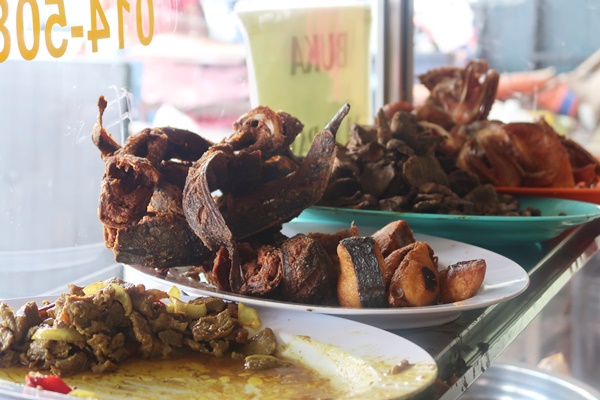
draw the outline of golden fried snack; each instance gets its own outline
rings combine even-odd
[[[388,224],[371,235],[378,245],[384,257],[386,257],[395,250],[415,242],[412,229],[409,226],[404,220],[396,220]]]
[[[440,303],[451,303],[465,300],[475,295],[483,283],[486,271],[486,262],[482,259],[463,261],[451,265],[439,273],[440,287]]]
[[[407,253],[394,273],[390,285],[388,292],[388,299],[389,305],[393,307],[410,306],[426,306],[436,304],[438,301],[440,290],[439,279],[437,267],[437,261],[431,248],[426,242],[416,242],[411,250]]]
[[[389,292],[389,288],[394,274],[399,267],[402,261],[407,255],[410,251],[414,249],[416,243],[412,243],[397,249],[393,251],[385,257],[384,262],[384,279],[386,286],[386,293]]]

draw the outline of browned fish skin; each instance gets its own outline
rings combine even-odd
[[[341,306],[350,307],[380,308],[386,306],[385,284],[383,274],[383,258],[372,237],[350,237],[340,241],[338,248],[338,255],[340,259],[341,272],[338,282],[338,300]]]
[[[183,216],[182,199],[182,190],[191,162],[197,160],[213,143],[191,132],[168,127],[143,130],[129,137],[122,146],[115,141],[102,126],[102,116],[107,106],[106,99],[101,96],[98,101],[99,115],[92,134],[93,142],[99,149],[106,166],[101,188],[98,215],[104,226],[106,246],[114,251],[116,261],[151,267],[164,267],[195,264],[208,252],[201,241],[193,234]]]
[[[288,114],[274,112],[266,107],[259,107],[242,116],[233,126],[236,130],[231,136],[220,143],[211,147],[190,169],[183,193],[183,208],[190,227],[210,250],[215,251],[224,247],[231,261],[230,286],[235,293],[243,289],[245,278],[240,266],[236,243],[250,236],[280,225],[296,217],[306,208],[316,203],[321,197],[332,170],[336,147],[335,132],[324,130],[317,134],[306,157],[297,164],[297,168],[280,179],[261,180],[263,166],[275,157],[285,156],[292,160],[289,145],[302,129],[302,123]],[[328,125],[336,129],[348,111],[349,107],[344,107]],[[217,189],[221,191],[221,196],[216,200],[212,194]],[[292,168],[290,162],[279,164],[288,170]],[[279,176],[270,170],[268,176]]]

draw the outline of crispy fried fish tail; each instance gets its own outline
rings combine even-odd
[[[98,108],[99,112],[97,117],[97,121],[94,125],[92,132],[92,140],[95,146],[97,146],[101,152],[102,159],[113,154],[119,149],[121,148],[120,144],[116,142],[112,136],[105,130],[102,124],[102,118],[108,104],[104,96],[100,96],[98,100]]]
[[[335,136],[343,120],[350,110],[350,105],[346,102],[335,115],[329,123],[325,126],[324,130],[328,130]]]

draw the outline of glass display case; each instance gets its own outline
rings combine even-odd
[[[192,131],[215,143],[230,134],[236,118],[261,103],[300,116],[306,127],[294,152],[304,155],[316,133],[345,101],[354,106],[337,140],[347,140],[352,124],[372,124],[383,106],[399,100],[415,107],[425,104],[430,92],[419,77],[436,68],[464,68],[472,60],[485,59],[499,75],[498,90],[487,119],[505,122],[532,121],[541,116],[561,135],[571,138],[595,156],[600,155],[598,125],[600,111],[598,63],[600,2],[593,0],[562,1],[440,0],[394,0],[302,2],[281,10],[281,2],[241,0],[0,0],[0,120],[3,124],[0,153],[0,298],[25,297],[62,291],[68,283],[84,284],[125,273],[105,244],[106,236],[98,216],[100,187],[106,164],[92,137],[100,95],[108,101],[102,124],[119,144],[144,128],[169,126]],[[570,376],[599,389],[594,370],[599,341],[597,284],[600,263],[595,256],[600,244],[600,222],[595,220],[569,228],[557,237],[538,243],[503,245],[481,245],[512,260],[525,269],[531,281],[526,291],[514,298],[489,307],[462,312],[459,318],[440,326],[390,331],[417,343],[434,357],[439,369],[439,381],[419,398],[458,399],[497,361],[535,364],[558,351],[566,356]],[[540,329],[550,316],[543,311],[559,303],[561,319],[560,345],[546,339]],[[539,350],[530,357],[510,350],[522,344]],[[592,191],[586,202],[600,204],[600,195]]]

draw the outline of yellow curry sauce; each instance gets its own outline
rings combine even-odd
[[[66,383],[73,388],[92,393],[99,399],[232,399],[329,399],[338,397],[339,393],[327,379],[296,361],[291,360],[288,366],[262,371],[246,371],[243,366],[244,360],[233,360],[228,357],[220,358],[203,355],[196,355],[169,360],[154,360],[134,359],[123,362],[115,373],[100,373],[86,372],[62,378]],[[0,378],[24,385],[27,369],[23,367],[0,368]]]

